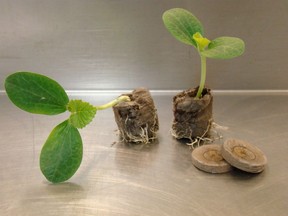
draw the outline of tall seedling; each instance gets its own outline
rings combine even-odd
[[[245,46],[244,42],[240,39],[235,37],[219,37],[213,40],[210,40],[204,37],[204,31],[203,27],[201,23],[193,14],[188,11],[184,9],[178,8],[174,8],[166,11],[163,15],[163,20],[164,24],[167,29],[175,38],[181,42],[191,46],[195,47],[198,52],[200,56],[201,62],[201,78],[196,98],[201,98],[203,90],[205,85],[206,75],[206,58],[223,59],[230,59],[239,56],[244,52]]]

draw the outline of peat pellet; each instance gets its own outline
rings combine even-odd
[[[258,173],[263,171],[267,163],[267,159],[263,152],[260,149],[253,145],[249,143],[242,140],[233,139],[229,139],[224,142],[224,143],[221,150],[222,155],[225,160],[233,166],[241,170],[252,173]]]
[[[208,145],[204,145],[197,148],[193,150],[192,155],[192,162],[194,166],[203,171],[211,173],[222,173],[229,172],[232,168],[232,166],[224,160],[221,154],[221,145],[217,144],[210,144]]]
[[[125,142],[140,143],[147,143],[157,138],[157,134],[156,133],[159,129],[159,124],[157,112],[151,95],[148,89],[142,88],[137,88],[130,94],[124,94],[129,96],[131,101],[122,102],[114,106],[113,109],[116,122],[122,138]]]
[[[192,139],[202,137],[207,137],[213,121],[212,109],[213,99],[210,89],[204,88],[202,96],[200,99],[195,98],[198,90],[198,86],[197,88],[191,88],[181,92],[173,97],[173,108],[174,118],[172,126],[172,134],[176,139],[180,139],[185,138]]]

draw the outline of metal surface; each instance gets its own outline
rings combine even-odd
[[[51,0],[47,1],[31,0],[0,0],[0,93],[4,90],[4,78],[12,72],[21,70],[38,72],[52,77],[69,90],[88,90],[77,97],[95,104],[102,104],[119,95],[116,90],[134,88],[142,86],[157,90],[170,90],[163,93],[153,93],[160,121],[159,141],[150,145],[127,145],[119,142],[112,110],[99,111],[94,121],[81,131],[84,147],[83,161],[77,173],[66,183],[54,185],[47,182],[40,171],[38,161],[41,148],[51,130],[69,115],[52,116],[30,115],[18,109],[9,102],[7,96],[0,94],[0,216],[93,215],[195,215],[208,216],[212,215],[255,216],[288,215],[288,168],[287,164],[288,142],[288,99],[287,53],[288,5],[287,0],[272,1],[268,0],[244,0],[240,1],[214,0],[199,1],[195,0],[117,0]],[[214,103],[214,117],[217,124],[230,128],[226,130],[216,129],[226,138],[239,138],[255,144],[267,155],[268,165],[263,173],[257,175],[236,171],[219,175],[208,174],[198,170],[191,164],[191,149],[186,145],[172,138],[170,132],[172,117],[172,90],[189,88],[198,84],[200,73],[199,57],[192,48],[178,42],[165,30],[161,17],[164,11],[173,7],[181,7],[192,11],[203,23],[207,37],[212,39],[223,35],[241,37],[246,43],[246,51],[242,57],[227,61],[208,60],[207,84],[214,90],[237,90],[230,93],[215,94]],[[89,90],[100,90],[94,96]],[[257,90],[255,94],[247,93],[251,89]],[[107,95],[101,90],[111,90]]]
[[[116,143],[118,139],[112,110],[99,111],[92,124],[81,130],[84,147],[84,157],[80,168],[76,174],[66,183],[54,185],[47,182],[42,175],[39,168],[38,160],[41,147],[53,127],[66,118],[68,115],[52,116],[30,115],[14,107],[4,95],[0,96],[0,207],[0,215],[6,216],[34,216],[59,215],[63,216],[80,215],[192,215],[207,216],[213,215],[256,216],[287,215],[288,185],[288,168],[287,164],[288,142],[288,114],[287,109],[288,105],[287,94],[262,95],[258,94],[216,94],[214,100],[214,116],[216,123],[230,128],[226,130],[216,129],[226,138],[240,138],[252,143],[259,147],[266,155],[268,159],[268,165],[263,173],[257,174],[250,174],[239,171],[235,171],[224,174],[209,174],[196,169],[191,162],[191,150],[188,146],[173,139],[170,134],[170,127],[172,119],[171,102],[173,94],[163,93],[156,93],[154,97],[159,116],[160,124],[159,139],[156,143],[149,145],[126,145],[122,143]],[[95,104],[101,104],[115,97],[113,94],[98,94],[89,96],[79,95],[77,97]]]
[[[179,42],[172,37],[165,28],[162,22],[162,15],[165,10],[175,7],[181,7],[191,11],[201,20],[205,29],[205,36],[211,39],[221,36],[233,36],[242,38],[246,43],[246,50],[243,56],[227,61],[209,59],[207,64],[207,83],[212,89],[243,90],[287,89],[288,83],[287,69],[288,39],[288,0],[282,0],[273,1],[267,0],[237,0],[208,0],[202,1],[194,0],[65,0],[0,0],[0,90],[4,89],[3,80],[11,72],[22,70],[37,72],[50,76],[60,82],[68,90],[115,89],[131,89],[142,86],[152,89],[185,89],[198,84],[200,75],[200,59],[195,49]]]

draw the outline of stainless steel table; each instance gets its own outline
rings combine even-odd
[[[3,93],[0,98],[0,215],[22,216],[71,215],[192,215],[207,216],[213,215],[254,216],[287,215],[288,207],[288,167],[287,163],[288,145],[288,94],[232,93],[215,93],[214,102],[214,115],[215,123],[229,128],[225,130],[217,129],[224,137],[220,142],[230,137],[242,139],[252,143],[259,147],[266,155],[268,159],[268,165],[263,173],[257,174],[249,174],[237,170],[224,174],[209,174],[196,169],[191,162],[191,148],[183,143],[173,139],[169,132],[172,120],[172,98],[173,92],[153,93],[158,111],[160,123],[159,139],[156,143],[148,145],[129,145],[119,142],[112,110],[99,111],[93,123],[80,131],[83,140],[84,150],[83,162],[75,175],[68,182],[54,185],[47,182],[40,172],[38,160],[41,148],[53,127],[68,117],[68,113],[57,116],[50,116],[34,115],[26,113],[13,106]],[[98,93],[73,96],[71,98],[80,98],[95,104],[102,104],[115,97],[118,93]]]

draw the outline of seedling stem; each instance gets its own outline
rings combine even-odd
[[[201,96],[205,85],[206,77],[206,57],[202,55],[199,53],[200,54],[201,62],[201,78],[199,87],[196,97],[197,98],[199,99]]]
[[[102,110],[113,107],[115,105],[121,102],[126,101],[130,101],[130,100],[129,96],[121,96],[103,105],[97,106],[94,107],[98,110]]]

